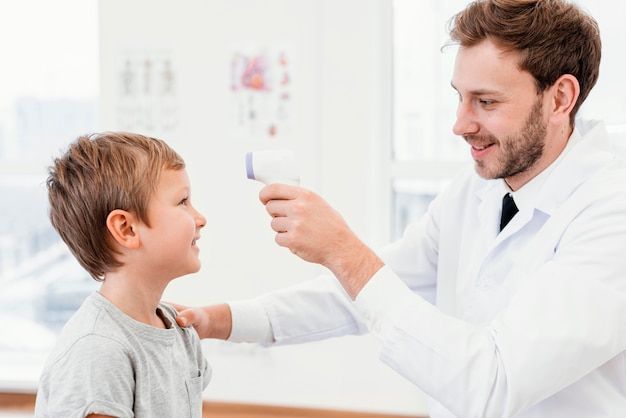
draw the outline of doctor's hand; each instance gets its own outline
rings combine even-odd
[[[227,304],[221,304],[202,307],[190,307],[168,302],[171,305],[178,311],[177,322],[181,327],[193,326],[200,338],[210,338],[227,340],[230,335],[232,327],[232,318],[230,308]]]
[[[299,187],[276,183],[268,185],[260,191],[259,198],[272,218],[271,227],[276,233],[275,241],[279,245],[287,248],[296,255],[306,261],[323,265],[333,273],[350,296],[354,299],[367,282],[383,265],[378,256],[359,239],[351,230],[341,215],[319,196],[312,191]]]

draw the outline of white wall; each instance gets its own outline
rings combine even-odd
[[[323,272],[319,267],[305,263],[275,244],[268,216],[256,198],[262,184],[245,179],[244,156],[249,149],[288,148],[296,150],[302,170],[302,185],[318,191],[339,210],[357,233],[374,247],[384,242],[389,230],[387,187],[380,155],[388,152],[389,96],[388,73],[390,0],[187,0],[179,3],[167,0],[106,0],[100,2],[101,36],[101,130],[128,129],[122,120],[127,104],[120,94],[121,58],[136,55],[152,56],[166,53],[173,58],[177,80],[177,96],[170,104],[176,109],[180,124],[170,129],[135,125],[133,130],[165,139],[185,157],[192,183],[194,204],[208,219],[200,244],[203,266],[201,273],[172,282],[165,299],[195,305],[249,297],[304,280]],[[204,396],[216,400],[415,414],[425,413],[422,393],[377,360],[377,344],[368,336],[343,338],[299,346],[268,348],[206,340],[206,353],[215,375]],[[285,46],[290,51],[292,88],[291,120],[289,133],[272,138],[266,135],[232,135],[233,94],[229,89],[229,66],[234,48],[241,45],[264,46]]]

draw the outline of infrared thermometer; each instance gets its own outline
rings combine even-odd
[[[290,150],[268,150],[266,151],[255,151],[246,153],[246,164],[247,178],[263,182],[267,185],[273,183],[280,183],[299,186],[300,181],[300,177],[294,152]]]

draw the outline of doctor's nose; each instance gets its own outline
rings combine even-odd
[[[453,134],[460,136],[464,136],[476,134],[479,131],[480,127],[476,120],[476,115],[471,105],[466,103],[460,102],[457,107],[456,120],[453,126]]]

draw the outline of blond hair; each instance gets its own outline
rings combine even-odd
[[[76,139],[62,156],[54,159],[53,165],[49,168],[47,182],[49,205],[49,214],[51,222],[78,261],[95,280],[102,280],[106,272],[121,265],[106,225],[108,214],[115,209],[122,209],[134,213],[139,220],[149,225],[147,217],[147,206],[150,198],[156,190],[162,170],[167,169],[177,170],[186,167],[183,159],[162,140],[125,132],[106,132],[82,136]]]

